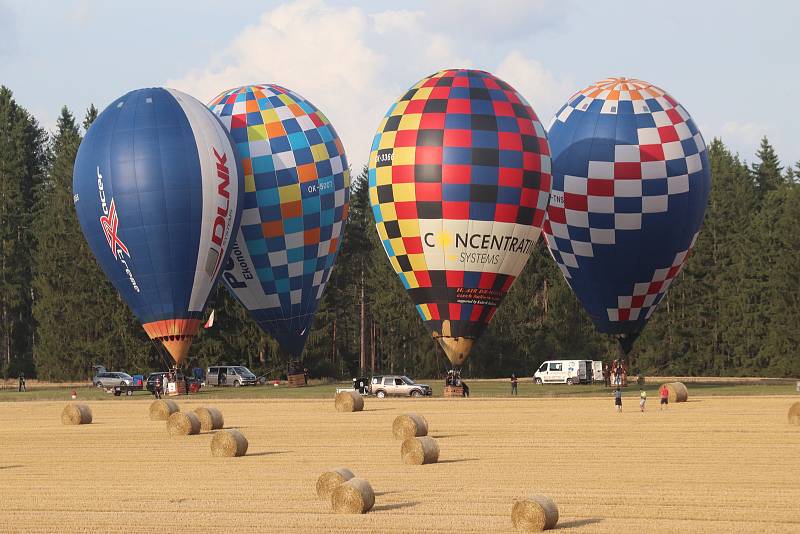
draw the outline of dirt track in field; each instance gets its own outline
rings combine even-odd
[[[94,424],[75,428],[60,425],[61,402],[0,403],[0,532],[162,531],[179,532],[319,532],[326,531],[393,532],[511,532],[510,511],[514,498],[540,491],[556,500],[561,514],[558,529],[569,532],[799,532],[800,528],[800,427],[788,426],[786,415],[793,397],[723,398],[696,398],[660,413],[654,398],[644,416],[627,397],[624,414],[614,413],[611,399],[463,399],[367,400],[364,413],[336,414],[332,400],[217,401],[228,427],[238,427],[251,441],[246,458],[211,458],[209,448],[211,434],[170,439],[163,423],[148,420],[149,401],[130,399],[93,402]],[[314,494],[315,479],[325,468],[344,466],[371,482],[377,494],[374,511],[363,516],[334,515]],[[440,464],[411,467],[399,462],[400,442],[392,440],[392,418],[407,411],[425,415],[441,448]],[[180,403],[185,411],[202,405],[195,400]]]

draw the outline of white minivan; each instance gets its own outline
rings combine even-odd
[[[535,383],[540,385],[546,383],[563,383],[569,385],[584,383],[590,383],[592,378],[592,364],[591,360],[552,360],[543,362],[534,375],[534,379]]]

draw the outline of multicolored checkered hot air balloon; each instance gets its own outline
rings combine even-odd
[[[600,332],[617,335],[626,354],[688,258],[701,226],[710,189],[710,168],[703,138],[687,111],[665,91],[642,80],[611,77],[574,94],[554,118],[548,134],[553,156],[553,187],[544,230],[549,247],[564,276]]]
[[[392,266],[409,294],[425,324],[455,367],[462,365],[475,341],[483,333],[516,277],[520,274],[540,234],[550,191],[550,151],[544,129],[531,107],[510,85],[486,72],[471,70],[444,70],[422,79],[389,108],[374,139],[369,160],[369,193],[379,235]]]
[[[223,275],[224,282],[260,326],[275,337],[282,346],[296,356],[302,352],[320,299],[334,263],[348,210],[350,177],[347,161],[341,141],[327,118],[310,102],[286,88],[271,84],[239,87],[224,92],[212,100],[209,106],[229,129],[244,169],[244,207],[241,226]]]
[[[115,100],[93,122],[80,146],[74,167],[73,188],[75,206],[82,230],[102,269],[143,325],[151,339],[160,341],[179,365],[184,361],[200,324],[209,293],[216,285],[238,228],[241,211],[242,173],[228,134],[218,119],[200,101],[173,89],[150,88],[133,91]]]

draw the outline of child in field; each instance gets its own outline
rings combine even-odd
[[[669,396],[669,390],[664,383],[659,390],[660,396],[660,410],[663,410],[665,406],[668,408]]]
[[[639,402],[640,406],[640,410],[643,414],[645,411],[645,405],[647,400],[647,396],[646,391],[642,389],[641,391],[640,389],[640,400]]]
[[[614,392],[615,400],[615,406],[618,413],[622,413],[622,399],[621,390],[618,386]]]

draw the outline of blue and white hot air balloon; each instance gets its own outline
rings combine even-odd
[[[641,80],[611,77],[574,94],[553,119],[548,135],[552,152],[553,184],[544,231],[551,252],[567,281],[600,332],[616,335],[626,354],[689,257],[703,220],[711,184],[710,167],[703,137],[686,110],[664,90]]]
[[[97,118],[88,131],[79,149],[74,168],[73,188],[75,205],[83,233],[103,270],[143,325],[151,339],[161,341],[178,365],[186,359],[193,337],[197,332],[210,291],[215,287],[239,226],[243,175],[227,131],[216,117],[200,101],[173,89],[149,88],[132,91],[112,102]]]

